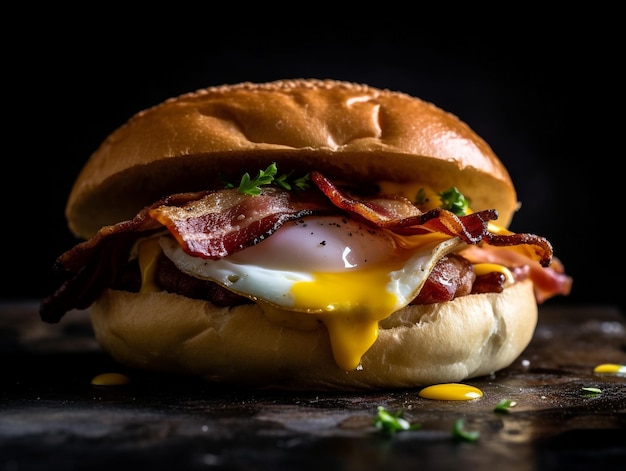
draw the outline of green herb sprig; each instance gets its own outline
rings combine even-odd
[[[444,191],[437,193],[441,202],[441,208],[453,212],[455,215],[460,216],[467,214],[469,207],[469,201],[456,187],[452,187]]]
[[[473,442],[478,440],[480,433],[479,431],[469,431],[464,428],[465,423],[463,419],[460,418],[455,421],[453,425],[452,432],[452,436],[457,439]]]
[[[516,404],[517,403],[509,399],[503,399],[497,403],[494,409],[494,412],[501,413],[508,413],[510,408],[515,406]]]
[[[598,388],[594,387],[582,387],[582,389],[585,393],[585,397],[594,397],[599,396],[602,392],[602,390]]]
[[[429,202],[429,199],[424,188],[420,188],[417,193],[415,197],[415,201],[414,203],[419,206],[424,205]]]
[[[421,428],[421,424],[412,424],[402,417],[402,411],[398,411],[394,413],[388,411],[382,406],[377,407],[377,415],[374,421],[374,426],[379,429],[386,435],[390,436],[402,431],[416,430]]]
[[[292,172],[277,176],[278,170],[275,162],[269,165],[265,170],[260,170],[255,178],[251,178],[250,174],[246,172],[241,178],[238,187],[239,193],[251,196],[256,196],[260,194],[262,186],[272,184],[289,191],[294,189],[303,190],[310,186],[308,182],[310,178],[308,173],[301,177],[294,179],[290,179]],[[235,188],[234,184],[226,182],[226,188]]]

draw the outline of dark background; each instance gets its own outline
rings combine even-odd
[[[448,5],[440,11],[404,10],[387,3],[366,11],[364,4],[347,15],[321,4],[250,11],[248,6],[158,11],[153,9],[130,16],[126,10],[92,4],[90,11],[50,9],[16,14],[12,37],[5,37],[5,156],[3,195],[3,280],[0,291],[2,299],[38,298],[48,293],[48,270],[56,257],[76,242],[67,231],[63,210],[72,183],[83,163],[107,135],[136,112],[172,96],[211,85],[290,78],[331,78],[365,83],[417,95],[457,115],[488,141],[510,171],[522,205],[510,228],[518,232],[533,232],[547,237],[574,280],[572,295],[548,302],[572,304],[614,304],[624,309],[623,241],[621,222],[624,211],[619,145],[624,136],[622,110],[622,60],[619,29],[613,27],[618,11],[547,12],[523,10],[459,11]]]

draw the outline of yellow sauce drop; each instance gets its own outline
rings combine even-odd
[[[95,376],[92,380],[90,384],[97,386],[112,386],[125,385],[129,383],[130,379],[125,375],[118,373],[106,373]]]
[[[158,238],[152,238],[141,241],[138,245],[138,258],[142,279],[140,293],[161,291],[154,282],[158,259],[161,251]]]
[[[491,263],[478,263],[473,266],[476,275],[484,275],[493,272],[497,272],[502,273],[505,277],[505,282],[509,285],[514,283],[514,278],[510,270],[502,265]]]
[[[482,391],[475,387],[468,385],[456,383],[449,383],[445,384],[439,384],[426,387],[419,392],[419,396],[423,398],[437,400],[460,401],[477,399],[483,396]]]
[[[609,374],[626,374],[626,365],[612,364],[600,364],[594,368],[594,373]]]

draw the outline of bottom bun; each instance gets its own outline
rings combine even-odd
[[[309,390],[343,390],[396,389],[459,381],[490,374],[508,366],[519,356],[531,340],[537,321],[537,309],[531,281],[514,284],[500,293],[469,295],[445,303],[405,307],[380,323],[379,338],[362,358],[362,367],[346,373],[334,363],[328,336],[324,327],[309,331],[287,328],[269,320],[256,304],[221,309],[209,303],[165,292],[138,294],[108,289],[91,308],[91,317],[97,341],[118,362],[130,367],[167,373],[197,375],[209,381],[274,389]]]

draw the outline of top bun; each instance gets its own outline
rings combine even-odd
[[[92,155],[78,176],[70,194],[66,209],[69,228],[78,237],[89,239],[103,226],[132,218],[140,209],[169,194],[223,187],[223,178],[236,182],[246,171],[252,175],[274,161],[281,171],[320,171],[330,178],[348,179],[356,184],[386,180],[401,183],[425,183],[437,191],[455,186],[470,200],[473,211],[496,208],[499,214],[498,224],[507,228],[518,205],[515,190],[507,170],[486,142],[455,116],[429,103],[402,93],[378,89],[365,85],[329,80],[300,79],[278,81],[262,84],[245,83],[208,88],[176,97],[138,113],[109,136]]]

